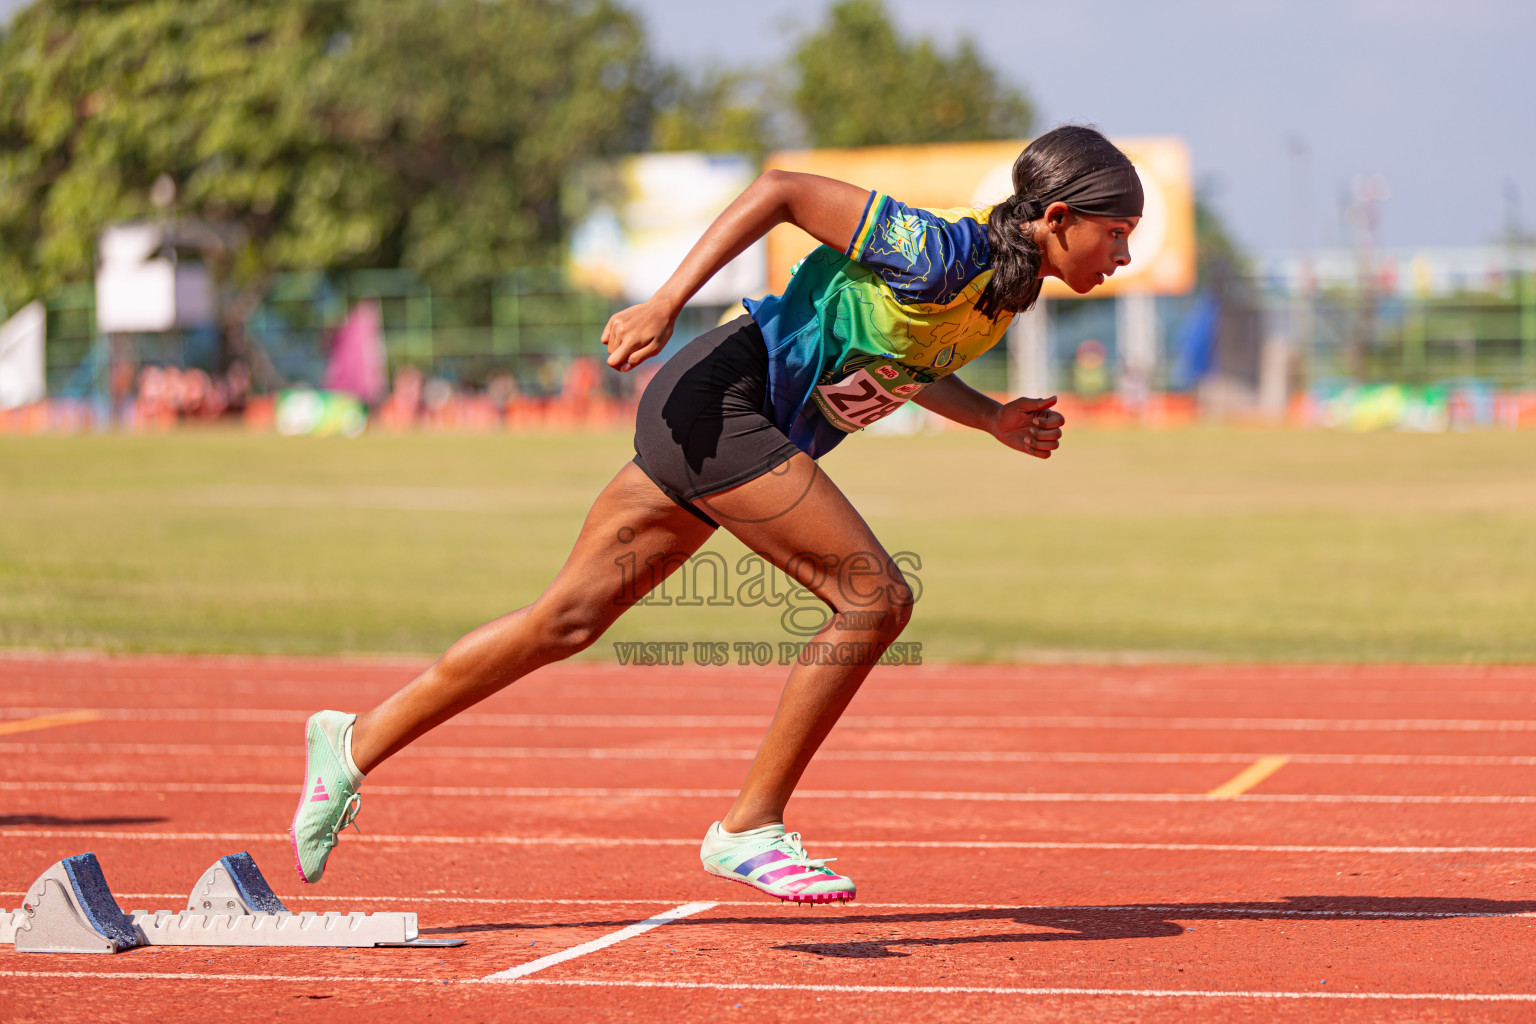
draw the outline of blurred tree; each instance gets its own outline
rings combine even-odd
[[[813,146],[839,146],[918,143],[1028,137],[1035,119],[1032,105],[1021,91],[1007,84],[981,57],[970,40],[962,39],[953,54],[942,53],[926,40],[910,42],[899,37],[880,0],[842,0],[830,8],[826,24],[802,40],[792,62],[800,80],[792,95]]]
[[[655,113],[651,124],[651,149],[662,151],[697,150],[712,152],[741,152],[760,158],[776,141],[774,105],[767,98],[770,91],[764,77],[751,72],[708,67],[694,77],[677,68],[666,68],[658,74],[655,85]]]
[[[1197,183],[1194,207],[1197,261],[1197,291],[1202,298],[1194,305],[1197,310],[1204,304],[1212,305],[1212,347],[1199,374],[1211,372],[1258,388],[1264,331],[1264,313],[1260,297],[1255,288],[1247,255],[1220,214],[1215,202],[1220,183],[1209,177]]]
[[[237,318],[274,270],[402,265],[420,271],[437,287],[456,288],[488,280],[515,265],[549,260],[559,237],[558,187],[566,167],[597,154],[634,150],[643,139],[649,110],[645,42],[636,19],[607,0],[81,0],[44,0],[20,12],[0,44],[0,301],[14,308],[66,281],[91,278],[96,235],[108,223],[157,216],[150,189],[164,175],[175,185],[174,214],[238,228],[224,270],[246,290],[229,314]]]
[[[1249,264],[1246,252],[1232,235],[1214,202],[1218,183],[1208,178],[1198,183],[1195,196],[1194,210],[1197,263],[1197,287],[1202,290],[1228,291],[1246,286]]]

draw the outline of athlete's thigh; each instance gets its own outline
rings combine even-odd
[[[677,568],[709,538],[714,529],[665,495],[635,464],[627,463],[596,498],[567,560],[540,600],[563,603],[600,604],[611,611],[609,622]]]
[[[698,506],[755,552],[759,552],[838,610],[880,603],[883,599],[901,603],[906,600],[904,579],[864,519],[835,484],[810,457],[800,452],[772,471],[736,487],[697,500]]]

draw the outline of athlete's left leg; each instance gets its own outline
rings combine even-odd
[[[810,760],[874,666],[876,656],[901,633],[912,613],[913,596],[902,574],[859,513],[810,457],[798,453],[779,470],[697,502],[751,550],[763,555],[823,600],[834,615],[812,640],[831,656],[792,668],[776,712],[743,787],[724,820],[725,829],[733,832],[782,823],[786,803]]]
[[[821,903],[856,898],[856,883],[807,855],[796,832],[786,833],[783,823],[786,804],[808,764],[887,645],[899,635],[910,615],[913,599],[904,577],[845,496],[808,456],[797,453],[778,470],[698,501],[699,505],[746,544],[821,598],[834,614],[812,640],[827,657],[814,657],[793,667],[773,719],[740,792],[723,821],[710,826],[700,849],[705,870],[787,901]]]

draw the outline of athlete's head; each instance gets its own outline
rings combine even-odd
[[[1130,259],[1127,238],[1140,220],[1144,200],[1140,181],[1129,159],[1096,129],[1068,124],[1033,139],[1016,160],[1012,174],[1014,195],[993,208],[988,225],[994,273],[975,308],[993,318],[1003,311],[1020,312],[1037,301],[1043,276],[1057,276],[1078,293],[1088,292]]]

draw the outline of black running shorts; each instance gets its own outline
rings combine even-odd
[[[634,461],[671,499],[711,526],[718,524],[695,504],[696,500],[751,480],[784,463],[799,451],[768,417],[768,361],[765,341],[755,321],[745,315],[692,340],[666,362],[647,385],[637,410]]]

